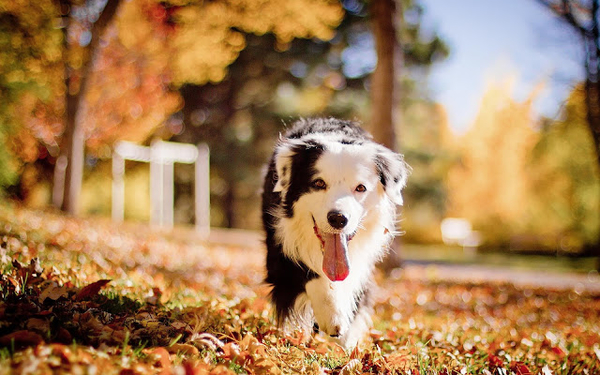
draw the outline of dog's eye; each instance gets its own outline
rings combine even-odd
[[[325,189],[327,186],[324,180],[323,180],[319,178],[319,179],[314,180],[311,185],[312,185],[312,187],[316,189],[321,190]]]
[[[363,184],[359,184],[355,189],[356,192],[362,193],[367,191],[367,189]]]

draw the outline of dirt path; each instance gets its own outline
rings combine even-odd
[[[591,272],[587,274],[518,270],[505,267],[494,267],[482,265],[456,265],[406,261],[402,272],[404,277],[420,280],[450,280],[458,282],[509,282],[517,286],[541,287],[552,289],[571,289],[579,293],[586,291],[591,292],[600,292],[600,275],[596,272]]]

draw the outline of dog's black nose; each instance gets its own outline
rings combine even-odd
[[[338,211],[330,211],[327,216],[328,221],[331,226],[336,229],[341,229],[345,227],[348,222],[348,218]]]

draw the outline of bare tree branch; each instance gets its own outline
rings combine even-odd
[[[570,2],[569,0],[562,0],[561,4],[557,4],[557,3],[551,0],[536,0],[536,1],[550,10],[557,16],[562,20],[578,31],[580,33],[584,35],[590,32],[585,27],[578,22],[573,13]]]

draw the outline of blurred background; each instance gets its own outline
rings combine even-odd
[[[516,253],[523,264],[535,259],[558,259],[562,265],[580,270],[595,269],[600,252],[600,110],[598,1],[509,0],[500,2],[469,0],[210,0],[37,0],[0,0],[0,189],[4,197],[37,209],[54,205],[73,215],[111,216],[111,164],[115,143],[124,140],[147,146],[157,139],[195,144],[206,143],[210,149],[210,226],[260,230],[260,195],[262,171],[280,132],[298,117],[333,116],[360,121],[379,141],[404,154],[413,171],[406,189],[401,224],[406,257],[468,261],[484,256],[490,263]],[[150,216],[150,166],[145,162],[125,161],[125,220],[147,222]],[[194,223],[194,165],[174,165],[174,222],[180,226]]]

